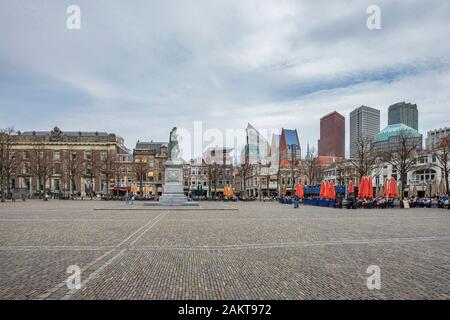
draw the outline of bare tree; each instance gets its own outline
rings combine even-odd
[[[360,180],[363,176],[367,176],[371,175],[373,170],[377,164],[377,154],[373,146],[372,139],[369,137],[359,137],[356,141],[354,146],[356,150],[356,155],[349,160],[352,165],[355,169],[358,175],[358,180]]]
[[[317,183],[322,178],[323,172],[322,168],[320,165],[318,155],[314,149],[312,149],[307,156],[301,163],[301,166],[304,173],[308,180],[308,185],[312,185]]]
[[[421,145],[421,139],[411,136],[409,132],[405,130],[399,131],[399,133],[390,150],[380,152],[384,160],[391,164],[393,170],[394,170],[398,173],[401,186],[401,199],[403,199],[404,190],[407,183],[407,174],[413,165],[417,155],[417,152]]]
[[[73,186],[76,185],[75,179],[81,174],[81,162],[77,160],[77,154],[75,150],[67,150],[63,156],[63,171],[67,181],[69,184],[69,195],[72,200],[73,198],[73,192],[74,194]]]
[[[101,174],[105,175],[106,183],[106,195],[110,197],[110,181],[114,176],[118,164],[116,160],[116,153],[112,151],[109,150],[109,151],[101,153],[100,160],[100,164]],[[142,195],[142,191],[141,189],[141,193]]]
[[[445,183],[447,195],[449,192],[449,182],[450,168],[448,162],[449,164],[450,157],[449,159],[450,149],[450,136],[446,136],[448,137],[443,138],[441,142],[438,146],[433,148],[433,156],[435,156],[436,157],[438,161],[438,165],[443,172],[444,174]]]
[[[137,178],[139,182],[139,187],[141,198],[143,197],[143,183],[144,179],[146,176],[149,169],[149,167],[148,163],[145,158],[137,158],[136,160],[135,158],[134,169]]]
[[[344,163],[336,163],[336,180],[338,185],[344,185],[345,183],[345,168]]]
[[[88,192],[91,199],[93,199],[94,188],[95,178],[98,177],[101,169],[100,159],[97,158],[95,153],[92,152],[87,154],[83,162],[84,168],[84,176],[89,179],[89,192]]]
[[[243,164],[242,163],[240,169],[243,187],[242,194],[245,198],[247,195],[247,181],[252,177],[253,173],[253,167],[249,162],[247,158]]]
[[[217,183],[219,176],[219,166],[217,163],[213,162],[214,163],[210,164],[207,165],[208,169],[208,186],[210,194],[211,197],[212,195],[213,186],[214,188],[215,197],[217,194]]]
[[[1,197],[1,202],[5,202],[6,196],[10,191],[10,180],[12,176],[16,170],[16,165],[15,154],[12,149],[13,143],[13,139],[12,135],[15,133],[14,128],[10,127],[0,131],[0,175]]]
[[[42,144],[36,143],[33,148],[32,153],[32,159],[30,168],[33,176],[38,178],[38,182],[42,187],[42,195],[44,198],[47,193],[47,183],[51,178],[53,174],[53,164],[51,151],[45,148]]]

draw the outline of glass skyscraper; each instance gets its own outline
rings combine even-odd
[[[388,113],[388,125],[390,125],[402,123],[418,131],[418,109],[416,104],[413,104],[404,102],[400,102],[390,106]]]

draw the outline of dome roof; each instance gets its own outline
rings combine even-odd
[[[410,137],[418,137],[422,136],[418,133],[418,131],[402,123],[398,123],[398,124],[389,125],[377,134],[375,136],[375,140],[376,142],[389,140],[392,137],[398,136],[403,132],[404,132]]]

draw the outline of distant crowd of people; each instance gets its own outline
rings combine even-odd
[[[338,208],[356,209],[360,208],[367,209],[379,209],[392,208],[405,205],[401,202],[393,198],[376,197],[373,199],[364,199],[351,195],[345,199],[341,197],[337,197],[334,201],[333,207]],[[444,197],[424,198],[412,197],[405,199],[407,201],[410,208],[433,208],[450,209],[450,204],[449,195],[442,196]],[[282,196],[278,198],[278,203],[289,204],[296,204],[296,202],[303,202],[306,200],[323,200],[316,196],[308,196],[303,199],[300,199],[296,196]]]

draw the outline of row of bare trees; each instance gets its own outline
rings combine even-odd
[[[43,195],[47,195],[47,186],[52,177],[58,175],[62,184],[64,193],[68,191],[70,196],[73,196],[77,178],[82,176],[89,180],[91,197],[92,197],[93,185],[94,179],[102,175],[106,180],[105,192],[109,195],[111,179],[120,174],[115,152],[109,151],[102,151],[98,155],[90,154],[90,156],[82,159],[77,159],[77,151],[70,149],[64,151],[60,151],[59,157],[55,159],[54,151],[46,148],[45,144],[34,141],[32,148],[27,150],[14,149],[14,136],[15,132],[13,128],[0,129],[0,179],[1,201],[4,202],[8,194],[11,193],[11,179],[21,177],[35,178]]]
[[[433,155],[437,158],[439,167],[440,167],[444,174],[445,183],[446,191],[448,194],[450,192],[449,187],[449,182],[450,168],[449,164],[450,158],[449,159],[450,149],[450,138],[448,135],[447,137],[443,139],[441,143],[434,147],[433,148]]]
[[[15,172],[14,158],[12,148],[13,145],[12,136],[15,130],[11,127],[4,129],[0,130],[0,180],[1,198],[1,202],[5,202],[6,196],[9,192],[10,185],[9,184],[10,179]]]
[[[369,176],[379,167],[380,161],[389,163],[392,167],[392,171],[396,172],[400,183],[400,188],[402,196],[407,184],[407,174],[413,167],[417,160],[422,142],[420,138],[413,138],[408,131],[401,131],[395,138],[393,145],[390,149],[379,151],[376,150],[370,138],[361,138],[357,140],[355,144],[356,154],[350,161],[357,173],[359,179],[364,176]],[[433,165],[440,168],[444,174],[444,178],[447,192],[448,192],[448,182],[450,169],[448,164],[449,160],[450,144],[448,137],[443,139],[441,143],[433,147],[432,154],[438,161]]]
[[[356,172],[358,180],[365,176],[371,176],[376,169],[379,168],[380,162],[386,162],[390,164],[393,171],[397,172],[398,178],[401,184],[401,190],[404,191],[407,183],[407,174],[412,167],[415,161],[422,142],[419,138],[416,139],[410,135],[408,131],[401,131],[390,148],[383,148],[381,151],[376,149],[372,139],[368,137],[361,137],[357,139],[354,145],[356,153],[349,161]]]
[[[413,137],[409,131],[400,131],[391,143],[390,147],[377,148],[372,139],[368,137],[358,138],[354,146],[356,153],[347,163],[354,173],[352,174],[358,181],[364,176],[371,176],[376,174],[377,170],[382,170],[382,165],[388,163],[396,174],[400,185],[400,194],[402,195],[408,183],[407,178],[409,172],[414,169],[414,166],[420,154],[422,140],[418,137]],[[294,168],[300,174],[304,176],[308,185],[313,185],[318,183],[323,179],[324,173],[324,169],[320,163],[318,154],[313,150],[308,153],[306,158],[300,162],[298,168]],[[437,161],[430,165],[440,168],[444,179],[447,192],[449,192],[449,182],[450,168],[449,164],[450,144],[450,138],[446,137],[440,143],[433,147],[431,154]],[[246,163],[242,163],[240,170],[241,177],[243,180],[244,195],[246,190],[247,180],[253,177],[254,170],[253,165]],[[336,174],[343,184],[345,178],[345,167],[339,164],[336,167]],[[277,178],[277,188],[279,194],[280,192],[281,178],[281,171],[279,168]],[[270,177],[266,177],[268,182]]]

